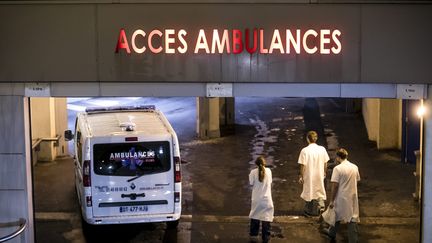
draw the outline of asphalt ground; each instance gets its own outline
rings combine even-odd
[[[183,215],[178,230],[168,230],[164,224],[150,224],[111,226],[96,228],[92,236],[85,238],[82,233],[78,207],[74,188],[73,163],[71,158],[60,159],[47,164],[38,163],[34,168],[36,238],[38,242],[226,242],[248,242],[248,217],[250,206],[250,189],[247,183],[249,170],[255,166],[251,163],[254,157],[264,154],[272,168],[274,182],[272,190],[275,207],[275,221],[272,225],[272,242],[329,242],[328,238],[319,232],[318,218],[306,218],[302,216],[303,202],[299,196],[301,192],[301,186],[296,182],[298,173],[297,157],[301,149],[305,145],[304,134],[309,129],[317,130],[320,136],[319,143],[326,146],[331,157],[337,147],[345,147],[350,153],[349,160],[358,164],[362,180],[359,186],[360,216],[360,242],[419,242],[419,206],[411,197],[414,190],[414,166],[400,163],[399,151],[377,151],[375,144],[367,139],[367,135],[360,113],[346,113],[344,100],[332,99],[242,98],[236,100],[236,120],[235,133],[217,139],[202,141],[193,138],[194,130],[184,128],[178,135],[192,138],[181,141],[181,156],[187,163],[182,165],[183,175]],[[346,229],[342,228],[337,237],[338,242],[345,242]],[[181,120],[174,120],[173,127],[182,127]]]

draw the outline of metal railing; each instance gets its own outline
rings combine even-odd
[[[0,224],[0,227],[7,227],[16,226],[16,223],[19,223],[19,228],[14,232],[10,234],[0,238],[0,243],[8,241],[16,237],[22,233],[26,228],[27,227],[27,223],[26,219],[22,218],[20,218],[18,222],[4,223],[6,224]]]
[[[32,148],[33,150],[37,149],[37,147],[41,144],[39,143],[46,142],[54,142],[54,146],[58,146],[59,141],[61,137],[61,135],[56,135],[56,137],[52,138],[39,138],[33,141],[32,144]]]
[[[56,135],[56,137],[52,138],[38,138],[33,140],[32,143],[32,164],[34,165],[37,163],[38,159],[38,152],[40,151],[40,147],[42,142],[55,142],[52,144],[56,147],[60,146],[59,145],[59,141],[61,137],[61,135]]]

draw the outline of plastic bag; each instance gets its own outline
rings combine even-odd
[[[326,211],[323,212],[321,216],[322,216],[323,220],[328,224],[332,226],[336,225],[335,224],[336,219],[336,215],[334,209],[335,208],[332,208],[328,207]]]

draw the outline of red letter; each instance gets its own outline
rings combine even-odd
[[[246,29],[246,31],[245,36],[246,34],[245,41],[245,46],[247,51],[251,54],[255,53],[257,49],[258,40],[257,38],[258,32],[257,34],[257,29],[254,29],[253,32],[253,46],[251,49],[249,45],[250,43],[249,36],[249,29]]]
[[[233,52],[234,54],[238,54],[242,52],[243,50],[242,34],[241,30],[235,29],[234,28],[232,32],[233,34]]]
[[[125,49],[128,54],[130,54],[130,49],[127,40],[125,32],[123,28],[122,28],[119,35],[115,53],[118,53],[119,51],[119,49]]]
[[[213,53],[213,55],[216,51],[216,46],[218,50],[219,55],[220,53],[221,55],[224,51],[226,45],[227,53],[230,53],[230,49],[228,29],[227,31],[226,28],[223,32],[222,37],[222,41],[219,37],[219,34],[217,30],[215,28],[213,31],[213,35],[211,53]]]
[[[318,35],[318,33],[314,30],[310,29],[306,31],[303,37],[303,47],[307,54],[313,54],[317,52],[318,49],[315,45],[313,48],[309,48],[307,44],[307,40],[309,36],[314,35],[312,36],[317,37]]]
[[[179,46],[177,49],[181,54],[182,52],[182,54],[186,52],[188,47],[187,43],[185,39],[185,37],[187,34],[187,32],[183,29],[181,29],[178,33],[178,38],[182,45],[182,47]]]
[[[175,30],[173,29],[165,29],[165,53],[169,54],[173,54],[175,53],[175,49],[170,47],[171,44],[175,44],[175,38],[170,35],[175,35]]]
[[[143,30],[139,29],[135,31],[132,36],[132,49],[136,52],[134,53],[138,53],[140,54],[144,52],[145,52],[146,48],[144,45],[142,48],[138,48],[136,45],[136,38],[139,34],[140,35],[144,38],[146,34]]]
[[[341,52],[341,48],[342,48],[340,39],[338,37],[342,36],[341,35],[341,33],[337,28],[332,34],[332,38],[335,43],[336,47],[332,47],[331,49],[334,54],[339,54]]]
[[[301,43],[300,40],[300,33],[301,33],[299,29],[296,30],[296,36],[295,40],[294,37],[291,31],[292,30],[287,29],[286,32],[286,48],[287,48],[286,52],[287,54],[291,53],[290,49],[292,44],[294,49],[297,54],[300,54]]]
[[[328,29],[322,29],[320,32],[320,53],[323,54],[330,54],[330,48],[326,48],[326,44],[330,44],[330,37],[326,37],[326,35],[330,35],[330,30]]]
[[[160,46],[157,48],[154,47],[152,42],[153,40],[153,36],[155,35],[159,35],[157,36],[162,37],[162,32],[159,30],[152,30],[150,33],[148,38],[147,41],[148,46],[151,52],[156,53],[156,54],[162,51],[162,46]]]
[[[261,54],[265,54],[268,53],[268,49],[264,48],[264,30],[262,29],[260,29],[260,52]]]
[[[159,30],[156,29],[151,31],[148,37],[148,46],[151,51],[152,52],[156,54],[161,52],[163,49],[161,45],[159,48],[155,48],[152,43],[152,40],[154,35],[159,35],[157,36],[162,37],[163,33]]]
[[[285,53],[284,50],[280,35],[279,30],[274,30],[274,31],[270,47],[269,53],[273,53],[274,48],[275,49],[279,49],[279,50],[281,54]]]
[[[210,51],[207,42],[205,34],[205,32],[202,28],[201,30],[200,28],[198,36],[194,53],[199,53],[197,52],[201,49],[205,49],[205,50],[207,54],[211,52]]]

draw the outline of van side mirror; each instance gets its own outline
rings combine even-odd
[[[65,141],[69,141],[73,140],[74,136],[74,135],[71,130],[66,130],[64,133],[64,135]]]

